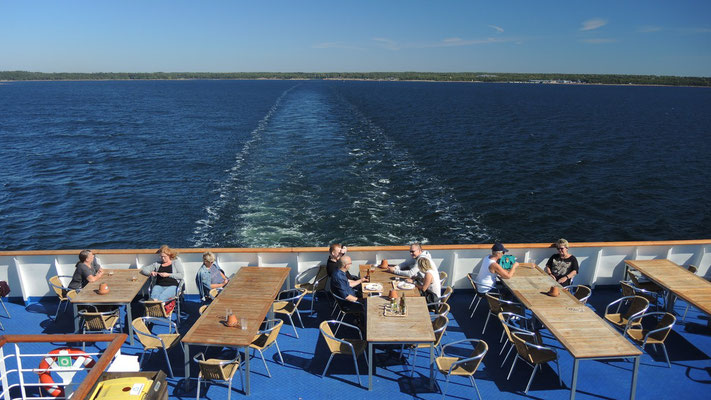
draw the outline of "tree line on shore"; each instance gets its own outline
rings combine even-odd
[[[70,80],[174,80],[203,79],[207,80],[242,79],[247,80],[266,79],[289,80],[293,79],[314,80],[374,80],[397,81],[461,81],[484,82],[510,82],[563,83],[595,84],[695,86],[711,86],[711,77],[693,77],[650,75],[596,74],[525,73],[496,73],[474,72],[443,73],[431,72],[357,72],[339,73],[335,72],[323,73],[288,72],[281,73],[263,72],[234,72],[224,73],[188,72],[117,73],[110,72],[88,73],[51,73],[20,71],[0,71],[0,80],[7,81],[46,80],[52,81]]]

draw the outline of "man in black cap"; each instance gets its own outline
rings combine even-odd
[[[477,291],[482,294],[488,292],[495,287],[496,280],[497,276],[504,279],[510,279],[514,274],[518,265],[516,261],[510,269],[505,269],[499,264],[499,260],[503,257],[504,253],[508,251],[503,244],[497,242],[492,247],[492,254],[483,259],[481,267],[475,280],[477,287]]]

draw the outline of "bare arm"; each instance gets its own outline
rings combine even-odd
[[[416,287],[424,292],[425,291],[427,290],[432,282],[433,278],[431,274],[427,273],[428,274],[425,274],[422,285],[417,285],[416,283]]]
[[[501,265],[496,262],[493,262],[489,267],[490,272],[495,273],[499,276],[504,279],[508,279],[512,277],[514,275],[515,271],[519,264],[518,262],[514,263],[514,264],[510,270],[505,270],[505,269],[501,267]]]

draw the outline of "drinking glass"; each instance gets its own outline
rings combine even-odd
[[[245,317],[241,317],[240,320],[240,326],[242,330],[246,330],[247,328],[247,323],[248,323],[246,318]]]

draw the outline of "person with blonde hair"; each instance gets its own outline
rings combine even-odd
[[[438,270],[434,263],[429,259],[425,257],[422,257],[417,260],[417,266],[419,270],[418,274],[416,276],[415,285],[419,290],[422,295],[426,297],[428,303],[438,302],[441,295],[441,284]]]
[[[145,266],[141,268],[140,273],[147,276],[155,277],[155,284],[151,290],[150,297],[155,300],[166,301],[176,296],[179,283],[183,278],[183,265],[177,257],[178,253],[166,245],[162,245],[156,252],[159,256],[159,261]]]
[[[225,275],[223,270],[218,266],[215,256],[212,252],[208,251],[202,255],[203,263],[198,271],[198,286],[200,290],[201,298],[205,298],[211,289],[221,289],[225,287],[230,280]]]
[[[552,255],[546,263],[545,272],[563,286],[571,285],[572,279],[576,276],[579,270],[579,265],[576,257],[568,252],[569,244],[566,239],[560,238],[555,244],[558,253]]]

